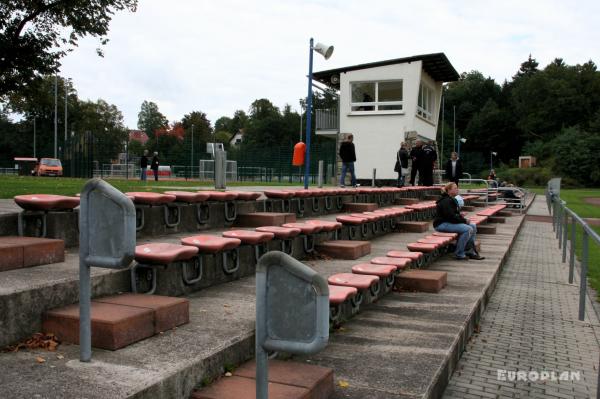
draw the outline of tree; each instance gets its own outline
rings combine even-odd
[[[164,129],[168,127],[168,119],[159,111],[158,106],[154,102],[144,101],[141,106],[141,109],[138,115],[138,128],[146,133],[149,139],[146,145],[149,150],[156,151],[159,146],[159,141],[157,133],[160,129]]]
[[[24,89],[34,80],[44,75],[56,74],[60,66],[60,59],[75,48],[79,39],[85,36],[99,37],[101,45],[108,41],[106,37],[112,16],[116,11],[127,10],[135,12],[138,0],[13,0],[0,2],[0,83],[0,97]],[[98,54],[102,56],[102,51],[97,49]]]
[[[531,76],[539,71],[537,67],[539,66],[539,63],[529,54],[528,60],[522,63],[519,69],[519,70],[515,76],[513,76],[513,80],[526,76],[526,77]]]

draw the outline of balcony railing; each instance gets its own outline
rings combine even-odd
[[[319,109],[315,110],[316,116],[316,130],[330,130],[339,131],[339,112],[337,108],[335,109]]]

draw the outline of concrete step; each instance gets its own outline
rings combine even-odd
[[[402,205],[413,205],[418,203],[422,201],[421,200],[417,198],[401,198],[395,200],[395,204]]]
[[[293,399],[297,398],[318,399],[328,399],[334,391],[333,380],[333,369],[298,362],[275,360],[270,360],[268,374],[270,398]],[[255,379],[256,370],[254,360],[242,365],[233,372],[231,377],[223,377],[210,386],[201,390],[196,391],[192,394],[191,399],[225,399],[254,398],[256,386]]]
[[[370,212],[378,209],[379,207],[377,203],[345,203],[344,206],[344,210],[348,212]]]
[[[404,231],[410,232],[423,233],[429,230],[430,222],[407,221],[402,221],[404,222],[398,222],[396,225],[397,229]]]
[[[7,236],[0,236],[0,272],[27,267],[63,262],[65,257],[65,246],[63,240],[31,237]]]
[[[371,246],[369,241],[341,240],[337,240],[333,241],[327,241],[320,244],[315,247],[316,251],[321,254],[338,259],[348,259],[353,260],[369,254],[371,251]]]
[[[395,284],[396,288],[401,291],[412,291],[434,293],[440,292],[447,284],[447,272],[428,270],[408,270],[396,277]]]
[[[291,223],[296,222],[296,215],[292,213],[266,212],[256,212],[254,213],[250,213],[238,214],[235,222],[235,226],[240,227],[249,227],[272,226],[280,226],[285,223]]]

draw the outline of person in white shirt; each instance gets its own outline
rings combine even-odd
[[[451,152],[451,158],[446,162],[445,169],[445,174],[446,178],[449,182],[453,182],[458,185],[460,179],[463,173],[462,161],[458,158],[458,154],[455,152]]]

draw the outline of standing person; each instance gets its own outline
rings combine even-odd
[[[416,181],[416,176],[419,169],[419,160],[422,158],[421,153],[423,144],[421,140],[417,140],[414,147],[410,150],[410,157],[412,161],[411,164],[411,173],[410,184],[414,186]],[[422,175],[419,174],[419,180],[422,180]]]
[[[353,187],[357,186],[356,182],[356,178],[354,168],[354,163],[356,160],[355,147],[353,143],[353,134],[348,134],[345,141],[340,144],[339,155],[342,161],[342,170],[340,180],[340,186],[345,188],[345,179],[347,171],[350,171],[351,175],[351,183]]]
[[[456,183],[458,185],[461,177],[463,173],[462,161],[458,158],[458,154],[455,152],[451,152],[451,158],[446,162],[445,169],[445,176],[447,177],[448,181]]]
[[[497,178],[496,174],[494,169],[491,169],[487,180],[491,181],[490,182],[490,186],[494,188],[498,187]]]
[[[406,147],[406,143],[402,142],[400,149],[397,153],[397,158],[395,168],[395,170],[398,174],[398,180],[397,187],[403,187],[405,183],[406,173],[407,175],[408,167],[409,153]]]
[[[146,181],[147,179],[147,175],[148,159],[147,154],[148,156],[148,150],[144,150],[143,154],[140,160],[141,177],[141,181]]]
[[[151,168],[153,171],[155,181],[158,181],[158,175],[159,163],[158,152],[154,152],[154,154],[151,163]]]
[[[481,260],[486,258],[479,255],[475,248],[476,226],[472,224],[460,214],[457,202],[455,198],[458,194],[458,187],[453,181],[444,186],[442,190],[442,196],[436,203],[436,216],[433,223],[435,230],[441,232],[459,233],[459,237],[456,244],[455,259],[460,260],[466,260],[470,259]]]
[[[433,186],[433,173],[434,165],[437,159],[437,154],[433,145],[433,141],[430,141],[422,147],[421,153],[422,157],[419,161],[419,184],[425,186]]]

